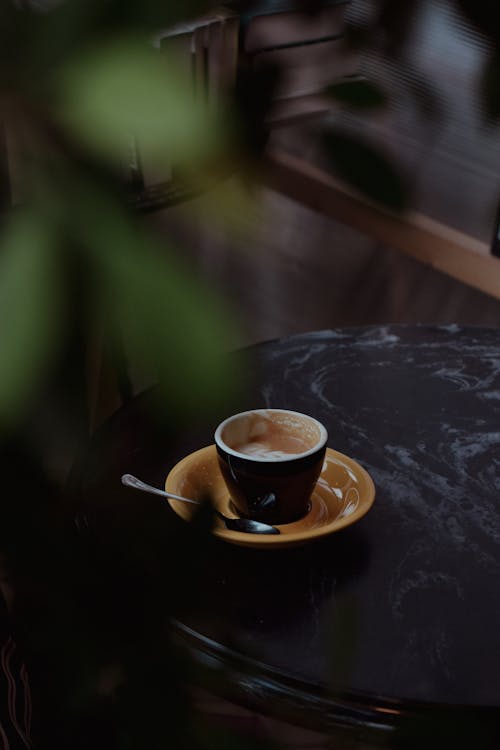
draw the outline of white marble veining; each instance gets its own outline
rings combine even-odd
[[[388,326],[320,332],[275,342],[268,359],[269,371],[263,394],[266,404],[299,408],[324,422],[330,435],[330,446],[352,456],[368,469],[377,487],[376,505],[360,525],[371,540],[365,599],[360,601],[380,642],[391,635],[398,660],[389,670],[383,661],[384,648],[373,650],[373,636],[366,635],[359,651],[358,688],[368,687],[372,679],[363,666],[363,657],[373,671],[383,670],[385,690],[422,699],[437,694],[463,695],[474,702],[473,683],[459,685],[478,649],[477,634],[470,631],[481,619],[487,637],[500,630],[500,606],[497,593],[500,570],[500,331],[453,326]],[[500,654],[483,666],[498,691],[497,701],[500,706]],[[477,694],[485,692],[485,678],[481,678]]]

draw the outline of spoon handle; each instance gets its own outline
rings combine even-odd
[[[214,509],[215,514],[224,522],[227,528],[237,531],[250,533],[271,534],[278,534],[281,532],[274,527],[254,521],[245,519],[229,518],[225,516],[219,510]],[[131,474],[123,474],[121,480],[123,485],[145,492],[169,498],[196,505],[202,505],[199,501],[194,500],[161,490],[144,482]]]
[[[173,494],[159,489],[144,482],[131,474],[124,474],[121,478],[122,484],[129,487],[164,497],[171,498],[183,502],[196,505],[200,505],[199,502],[191,499]]]

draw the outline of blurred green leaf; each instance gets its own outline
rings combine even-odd
[[[387,98],[385,93],[377,84],[362,77],[353,76],[345,78],[336,82],[327,88],[327,94],[337,102],[341,104],[361,109],[370,110],[382,108],[387,102]]]
[[[237,390],[237,376],[225,355],[234,345],[235,329],[229,311],[223,308],[215,295],[211,293],[184,268],[169,247],[157,245],[153,239],[139,229],[119,207],[103,195],[101,204],[95,204],[96,196],[88,196],[88,216],[101,216],[97,232],[94,222],[82,220],[80,239],[90,249],[105,314],[119,330],[134,357],[155,370],[166,389],[166,400],[172,409],[180,408],[195,412],[219,406]]]
[[[0,63],[2,67],[0,82],[5,85],[6,72],[11,70],[15,62],[19,63],[21,58],[16,55],[17,50],[25,51],[25,33],[23,24],[21,23],[24,14],[13,3],[7,2],[0,2]]]
[[[178,2],[162,3],[157,0],[108,0],[104,3],[100,0],[67,0],[57,3],[49,11],[39,15],[39,21],[43,23],[43,30],[50,40],[61,43],[56,34],[63,32],[67,37],[70,44],[82,39],[88,41],[99,36],[113,36],[124,32],[135,33],[142,31],[153,32],[182,20],[198,15],[206,10],[208,3],[204,0],[183,0],[182,4]]]
[[[391,210],[401,212],[406,208],[408,201],[408,190],[406,182],[387,156],[375,146],[364,141],[358,136],[354,136],[333,128],[324,133],[324,143],[327,155],[331,165],[341,178],[372,200],[385,206]]]
[[[125,340],[129,341],[138,356],[156,366],[162,382],[167,386],[169,401],[173,407],[181,400],[187,411],[200,409],[214,400],[222,400],[227,392],[234,385],[229,379],[230,375],[222,360],[220,347],[228,342],[228,321],[205,292],[174,265],[171,255],[168,260],[159,257],[144,247],[140,255],[134,249],[121,247],[118,252],[108,254],[105,262],[108,276],[109,294],[117,318],[123,326]]]
[[[175,61],[136,39],[120,38],[86,51],[85,55],[66,67],[56,79],[56,93],[59,98],[58,116],[62,123],[84,143],[106,159],[122,164],[127,152],[127,140],[132,133],[151,158],[155,158],[159,165],[183,162],[197,162],[209,153],[219,141],[221,130],[220,123],[215,127],[202,103],[194,100],[191,83],[188,76],[182,74]]]
[[[42,379],[53,354],[61,332],[61,291],[56,249],[58,240],[51,225],[45,220],[44,216],[33,212],[19,211],[12,218],[5,231],[0,248],[0,339],[2,343],[2,356],[0,366],[0,422],[7,422],[19,416]]]
[[[34,0],[30,3],[0,2],[0,60],[10,67],[13,61],[18,64],[13,66],[15,73],[20,74],[27,83],[31,82],[36,87],[40,87],[40,78],[47,69],[61,65],[87,46],[105,38],[109,44],[122,34],[142,34],[144,39],[187,18],[194,18],[207,11],[209,4],[206,0],[185,0],[181,2],[161,3],[156,0],[106,0],[65,0],[57,2]]]

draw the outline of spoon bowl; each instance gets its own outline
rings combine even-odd
[[[238,518],[231,518],[214,509],[215,514],[222,520],[228,529],[245,533],[262,534],[279,534],[280,532],[276,527],[248,519]],[[170,498],[178,501],[200,506],[202,504],[198,501],[171,493],[170,493],[150,485],[130,474],[125,474],[121,477],[122,485],[151,494],[155,494],[165,498]]]

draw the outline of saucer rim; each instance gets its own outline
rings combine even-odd
[[[287,534],[273,535],[254,535],[218,527],[213,528],[213,534],[217,537],[240,546],[253,547],[274,547],[297,546],[332,534],[355,523],[366,515],[373,505],[376,492],[373,480],[367,470],[354,459],[347,455],[327,447],[324,460],[329,456],[347,464],[358,475],[362,476],[366,484],[366,498],[354,512],[347,516],[337,518],[323,526]],[[172,482],[176,474],[181,471],[184,465],[193,461],[201,454],[211,454],[216,451],[216,444],[211,444],[190,453],[183,458],[171,468],[165,480],[165,491],[174,491],[175,488],[169,487],[169,482]],[[181,513],[186,508],[179,502],[169,498],[167,502],[178,517],[185,521],[190,520]],[[276,525],[279,530],[285,525]]]

